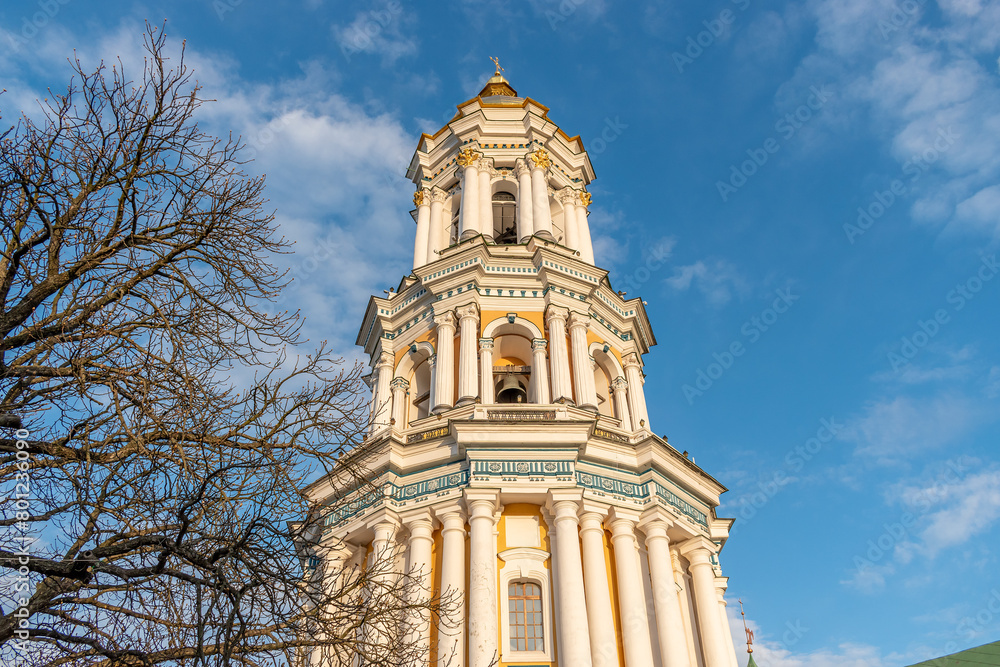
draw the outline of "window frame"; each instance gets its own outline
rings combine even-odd
[[[549,553],[541,549],[529,547],[520,547],[505,550],[498,555],[505,565],[499,570],[500,602],[503,612],[501,628],[500,662],[552,662],[554,658],[553,648],[555,643],[550,570],[544,566],[549,559]],[[542,621],[542,650],[528,651],[519,651],[511,648],[510,609],[509,585],[516,582],[530,583],[538,585],[540,590]]]

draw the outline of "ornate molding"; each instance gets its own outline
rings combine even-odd
[[[623,367],[626,368],[632,367],[641,368],[637,356],[634,352],[630,352],[625,354],[622,359]]]
[[[391,368],[394,366],[394,355],[387,351],[382,351],[379,356],[376,364],[376,368],[381,369],[386,367]]]
[[[427,193],[426,189],[422,189],[416,191],[413,196],[414,205],[418,206],[425,205],[425,203],[429,204]]]
[[[410,385],[409,381],[404,378],[400,377],[395,377],[390,383],[391,388],[396,389],[400,388],[404,390],[408,389]]]
[[[469,147],[459,152],[457,159],[458,165],[462,167],[475,166],[475,164],[478,160],[481,154],[473,148]]]
[[[510,423],[517,422],[526,422],[549,421],[555,420],[556,414],[554,410],[531,410],[510,409],[506,410],[487,410],[487,418],[489,421]]]
[[[543,148],[540,148],[528,155],[533,163],[535,169],[546,169],[552,165],[552,162],[548,152]]]

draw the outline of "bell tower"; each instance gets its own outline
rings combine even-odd
[[[643,357],[656,342],[642,300],[619,295],[595,260],[588,218],[594,169],[579,136],[569,136],[548,117],[549,108],[516,92],[498,66],[478,96],[459,105],[455,117],[433,135],[422,134],[407,171],[415,187],[413,270],[387,298],[371,298],[356,341],[371,359],[371,421],[364,444],[347,456],[368,469],[379,492],[342,485],[334,474],[312,487],[313,498],[328,508],[317,546],[332,573],[347,559],[376,558],[389,543],[403,551],[408,571],[422,573],[427,595],[454,594],[462,603],[450,618],[427,622],[417,665],[506,665],[736,667],[718,556],[733,521],[714,514],[724,487],[653,431],[644,393]],[[313,664],[334,664],[314,654]]]

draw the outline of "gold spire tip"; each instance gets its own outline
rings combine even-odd
[[[505,71],[499,63],[498,57],[490,57],[490,60],[494,63],[495,67],[495,76],[501,75],[501,72]]]

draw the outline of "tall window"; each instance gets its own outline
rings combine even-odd
[[[527,582],[511,582],[508,588],[510,639],[510,647],[512,651],[544,651],[541,591],[539,584]]]
[[[493,233],[495,244],[517,244],[516,218],[516,200],[513,194],[505,192],[498,192],[492,197],[493,207]]]

